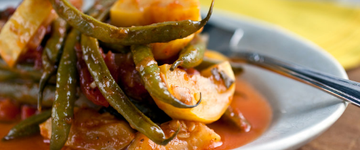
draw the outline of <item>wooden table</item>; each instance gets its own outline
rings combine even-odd
[[[353,105],[349,105],[346,109],[344,113],[330,128],[321,135],[314,140],[299,149],[300,150],[360,150],[360,108]],[[360,67],[355,69],[347,71],[349,78],[350,79],[355,81],[360,82]]]

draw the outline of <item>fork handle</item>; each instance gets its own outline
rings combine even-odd
[[[282,75],[296,80],[303,83],[307,84],[324,91],[341,99],[349,102],[355,105],[360,107],[360,83],[353,81],[337,77],[306,68],[298,65],[282,61],[266,56],[257,53],[249,52],[237,52],[233,55],[236,58],[232,59],[231,65],[240,65],[241,62],[257,66],[271,71]]]

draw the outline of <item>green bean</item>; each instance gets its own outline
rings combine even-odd
[[[18,102],[22,104],[30,104],[35,105],[37,104],[37,100],[39,88],[39,85],[34,83],[25,84],[23,83],[16,83],[0,82],[0,93],[0,97],[7,98],[9,98]],[[42,102],[42,106],[47,107],[51,107],[53,103],[55,96],[55,86],[51,86],[47,85],[43,93],[44,94],[44,98]]]
[[[1,69],[0,78],[1,78],[0,80],[3,81],[2,79],[15,80],[19,80],[24,81],[31,80],[35,82],[36,82],[40,81],[41,77],[41,71],[43,70],[38,70],[34,69],[33,64],[16,64],[16,66],[12,68],[10,68],[1,58],[0,60],[0,71]],[[51,76],[49,82],[50,83],[54,83],[56,82],[54,76]]]
[[[4,70],[0,70],[0,81],[2,82],[10,80],[17,79],[18,74],[8,71]]]
[[[55,73],[56,69],[56,66],[55,66],[58,62],[59,57],[61,53],[61,50],[64,39],[66,35],[67,29],[67,25],[66,21],[60,18],[57,18],[52,24],[52,29],[53,31],[51,36],[47,42],[45,46],[44,50],[42,54],[43,74],[42,75],[39,84],[40,86],[38,100],[38,110],[41,111],[41,104],[40,106],[43,97],[42,93],[44,89],[45,86],[49,80],[51,76]]]
[[[28,81],[27,76],[23,74],[14,73],[14,72],[7,70],[0,69],[0,80],[1,82],[12,81],[16,82],[17,81]],[[35,81],[33,80],[29,81],[31,82]]]
[[[77,78],[76,57],[75,46],[79,39],[80,33],[74,28],[69,34],[65,42],[63,54],[62,54],[57,73],[57,82],[56,86],[55,99],[52,110],[52,129],[50,143],[50,150],[58,150],[62,149],[68,138],[68,134],[69,134],[73,117],[74,103],[77,98]]]
[[[106,43],[99,41],[100,44],[102,48],[104,48],[110,50],[112,52],[117,53],[121,53],[125,54],[129,52],[130,52],[130,47],[128,46],[119,45],[119,44]]]
[[[148,117],[154,122],[158,124],[161,124],[169,121],[172,120],[164,111],[159,108],[158,107],[154,101],[150,96],[145,98],[143,98],[140,100],[135,99],[129,96],[128,95],[129,100],[143,113]],[[124,119],[121,114],[118,113],[115,109],[110,106],[111,107],[103,107],[98,111],[101,113],[108,112],[112,115],[119,119]]]
[[[94,79],[97,86],[102,94],[112,107],[116,110],[128,121],[131,126],[148,137],[157,144],[166,145],[170,140],[176,136],[176,134],[169,138],[167,140],[162,129],[158,125],[154,123],[138,109],[136,107],[127,97],[121,89],[117,84],[111,75],[106,65],[101,53],[99,49],[98,41],[94,38],[82,35],[81,40],[82,50],[84,59],[91,74]]]
[[[170,104],[175,107],[182,108],[192,108],[197,106],[200,102],[199,100],[198,103],[194,105],[189,105],[185,104],[173,96],[168,90],[165,83],[162,80],[160,74],[160,70],[158,66],[156,61],[155,61],[150,47],[143,45],[133,45],[132,47],[131,45],[131,50],[136,68],[136,69],[139,73],[143,81],[145,87],[148,92],[153,96],[166,103]]]
[[[208,39],[208,36],[204,35],[205,36],[197,35],[196,35],[193,41],[185,47],[185,48],[181,50],[179,58],[173,63],[170,69],[173,70],[179,66],[186,68],[191,68],[195,67],[201,63],[203,59],[206,48],[207,43]]]
[[[60,18],[57,18],[52,24],[52,34],[50,38],[47,42],[44,49],[51,63],[52,64],[56,64],[58,61],[60,55],[60,51],[62,47],[63,42],[65,38],[68,27],[67,22],[64,20]]]
[[[95,1],[95,3],[92,8],[91,7],[89,11],[91,16],[95,18],[100,21],[104,21],[106,19],[110,12],[110,7],[117,1],[115,0],[97,0],[99,1]],[[119,53],[127,53],[130,51],[130,47],[129,46],[125,46],[118,44],[111,43],[107,43],[99,41],[100,44],[102,48],[110,49],[112,52]],[[100,8],[102,9],[97,9]]]
[[[41,70],[35,70],[33,66],[34,65],[21,64],[17,64],[15,67],[11,68],[1,59],[0,60],[0,68],[1,70],[8,71],[14,74],[15,75],[12,79],[20,78],[25,80],[29,80],[29,79],[37,82],[38,81],[40,80],[41,74]]]
[[[41,106],[43,95],[42,93],[46,84],[51,77],[51,75],[55,73],[57,68],[55,66],[58,62],[59,56],[61,53],[62,44],[66,35],[66,32],[68,28],[66,21],[60,18],[59,18],[52,23],[53,32],[50,38],[47,42],[42,55],[43,70],[44,70],[42,75],[40,79],[40,86],[38,100],[38,109],[41,110]],[[109,11],[110,7],[116,0],[97,0],[94,5],[90,8],[89,12],[93,15],[100,16],[101,18],[105,18]]]
[[[174,22],[166,22],[154,24],[146,26],[122,27],[117,27],[104,23],[84,14],[78,10],[67,1],[69,0],[50,0],[53,7],[59,16],[66,20],[69,24],[76,28],[84,34],[88,36],[94,37],[104,42],[109,43],[115,43],[123,45],[146,44],[158,42],[166,42],[177,39],[186,37],[189,35],[194,33],[200,29],[206,24],[210,17],[212,13],[212,8],[214,3],[213,1],[210,8],[207,17],[201,21],[195,21],[187,20]]]
[[[249,132],[251,128],[251,127],[250,123],[246,120],[242,114],[243,113],[241,113],[234,111],[232,107],[230,105],[227,110],[225,112],[222,117],[227,120],[234,124],[239,128],[246,132]]]
[[[223,71],[219,71],[220,76],[222,80],[223,80],[226,87],[229,88],[235,83],[235,80],[233,79],[229,76]]]
[[[109,14],[110,10],[110,8],[116,0],[102,0],[100,1],[96,1],[92,8],[90,8],[89,13],[90,11],[90,16],[91,16],[99,20],[100,21],[104,21]],[[108,49],[113,52],[118,53],[126,53],[130,52],[130,48],[131,47],[118,44],[112,43],[107,43],[99,41],[100,44],[102,48],[104,48]],[[101,9],[97,9],[98,7],[103,8]]]
[[[35,115],[32,116],[22,121],[18,124],[13,127],[9,132],[2,140],[5,141],[11,140],[23,137],[32,136],[30,135],[38,134],[40,131],[39,124],[43,123],[44,122],[48,119],[49,119],[51,115],[51,111],[49,110],[45,111],[42,112],[42,113]]]
[[[42,108],[41,106],[43,98],[43,93],[44,89],[50,78],[55,72],[55,66],[51,66],[49,59],[48,59],[46,54],[45,51],[44,51],[42,55],[43,64],[44,68],[43,73],[40,79],[39,84],[38,98],[37,107],[40,112]],[[54,63],[53,65],[55,65]]]
[[[227,75],[224,71],[219,71],[218,68],[214,67],[216,68],[212,68],[211,71],[212,74],[215,78],[215,80],[221,80],[223,81],[225,86],[228,88],[230,88],[231,85],[234,84],[235,80]]]
[[[30,71],[34,73],[30,73],[28,72],[22,73],[21,73],[18,71],[3,69],[0,68],[0,81],[3,82],[11,81],[15,82],[19,81],[24,82],[28,81],[33,82],[37,82],[40,80],[41,76],[40,71],[36,70]],[[53,84],[54,83],[56,82],[54,76],[50,76],[49,83]]]

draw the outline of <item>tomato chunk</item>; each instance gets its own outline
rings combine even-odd
[[[155,23],[170,21],[193,20],[197,21],[201,19],[200,12],[200,4],[198,0],[137,0],[119,0],[112,6],[110,14],[111,23],[117,26],[134,26],[147,25]],[[194,34],[193,34],[181,39],[177,39],[166,43],[155,43],[149,44],[152,48],[153,53],[156,60],[165,60],[177,55],[181,49],[187,45],[194,37]]]
[[[77,44],[75,48],[77,56],[77,68],[80,78],[80,88],[83,94],[91,101],[95,104],[107,107],[109,106],[109,104],[103,96],[99,90],[96,86],[96,84],[94,88],[94,80],[91,75],[84,60],[83,59],[83,55],[82,53],[80,44]]]
[[[21,106],[21,119],[23,120],[28,118],[35,114],[37,111],[36,107],[28,106],[29,105],[25,105]]]
[[[4,121],[7,122],[12,121],[16,121],[18,119],[20,112],[20,108],[17,104],[13,103],[10,99],[0,100],[0,121]]]

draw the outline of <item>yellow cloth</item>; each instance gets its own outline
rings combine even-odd
[[[360,9],[352,8],[341,6],[332,2],[326,1],[292,0],[215,0],[215,8],[221,9],[232,12],[260,19],[283,27],[299,35],[312,41],[320,46],[334,56],[346,70],[355,67],[360,66]],[[210,5],[210,0],[200,0],[202,5]]]

